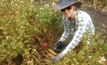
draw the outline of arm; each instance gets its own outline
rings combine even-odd
[[[65,39],[69,36],[70,32],[70,27],[69,27],[67,22],[69,21],[65,20],[67,19],[63,17],[62,20],[64,27],[64,31],[60,39],[58,40],[63,42],[64,40],[65,42]]]
[[[70,51],[72,51],[72,49],[73,49],[78,45],[82,38],[84,33],[86,32],[86,26],[88,22],[86,19],[81,19],[83,20],[79,20],[81,21],[78,28],[75,33],[75,35],[74,35],[72,40],[68,45],[62,52],[64,55]]]
[[[76,17],[76,21],[77,19],[79,24],[78,23],[78,27],[74,35],[72,40],[64,50],[59,54],[55,57],[54,62],[56,62],[63,58],[65,55],[66,54],[70,51],[72,51],[72,49],[74,49],[79,43],[82,39],[84,34],[86,33],[84,32],[92,31],[94,30],[93,26],[92,22],[91,24],[90,22],[90,25],[89,25],[90,17],[86,16],[88,15],[83,13],[81,15],[81,11],[80,14]],[[92,27],[93,29],[93,30],[89,30],[88,27]],[[91,25],[92,23],[92,26],[89,26]],[[95,32],[93,32],[93,33],[94,33]],[[89,34],[90,34],[90,33],[89,32]]]
[[[85,31],[86,27],[86,24],[88,24],[83,22],[82,25],[80,25],[75,33],[74,37],[73,38],[73,39],[68,45],[61,53],[57,55],[53,61],[53,62],[57,62],[64,57],[66,53],[67,53],[73,49],[78,45],[80,41],[83,36],[83,35],[86,30]]]

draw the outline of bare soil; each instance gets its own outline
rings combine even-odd
[[[81,10],[85,11],[90,15],[92,19],[96,30],[95,33],[101,33],[102,37],[100,38],[104,37],[105,41],[104,39],[104,43],[107,43],[107,39],[106,41],[107,37],[107,32],[106,34],[107,30],[107,12],[103,12],[99,10],[96,10],[92,8],[86,7],[88,8],[82,8]]]

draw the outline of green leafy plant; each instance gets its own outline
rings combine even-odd
[[[14,0],[5,1],[7,0],[1,0],[0,3],[0,11],[1,9],[0,16],[0,29],[3,30],[3,35],[1,35],[0,42],[0,58],[1,56],[0,63],[1,65],[4,64],[9,64],[17,62],[18,61],[15,61],[13,62],[14,59],[17,58],[18,55],[21,55],[23,58],[23,63],[21,64],[29,64],[29,62],[31,63],[35,63],[40,64],[41,62],[40,56],[41,57],[36,49],[37,49],[37,44],[41,44],[45,41],[42,41],[43,38],[46,38],[48,41],[47,37],[49,33],[49,36],[52,32],[52,34],[59,33],[61,33],[56,29],[62,25],[59,22],[60,19],[55,17],[59,16],[58,17],[61,15],[59,14],[56,15],[54,14],[58,12],[53,11],[52,6],[51,4],[45,4],[44,7],[42,1],[39,5],[37,2],[33,1],[33,2],[29,0],[30,1],[22,0],[24,1]],[[58,38],[54,36],[56,36],[57,35],[53,36],[53,39]],[[31,62],[31,61],[35,61],[36,62]],[[51,38],[50,41],[52,41]],[[46,34],[45,36],[43,35]],[[36,40],[35,38],[36,36]]]
[[[42,1],[35,0],[37,1],[31,0],[0,0],[0,39],[0,65],[9,65],[16,64],[21,65],[19,64],[26,65],[45,65],[43,64],[51,65],[50,61],[52,60],[55,55],[51,53],[48,49],[44,48],[44,44],[47,44],[49,49],[51,49],[52,49],[55,44],[56,41],[58,40],[62,33],[63,29],[61,21],[61,14],[59,11],[55,11],[54,12],[53,7],[55,3],[51,0],[48,1],[50,2],[40,0]],[[105,42],[104,41],[99,34],[98,35],[96,32],[95,39],[92,43],[93,43],[93,46],[89,49],[87,45],[85,45],[83,49],[77,54],[76,54],[74,50],[67,55],[64,59],[56,64],[54,65],[76,65],[81,64],[85,65],[90,64],[88,65],[98,64],[102,64],[106,63],[107,53],[106,54],[107,45],[103,43]],[[86,44],[87,40],[85,40],[84,44]]]

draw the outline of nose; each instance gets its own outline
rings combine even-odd
[[[67,11],[69,10],[65,9],[65,13],[69,12]]]

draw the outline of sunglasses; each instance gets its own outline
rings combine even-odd
[[[71,6],[69,6],[63,9],[61,9],[61,12],[64,12],[66,10],[70,10],[71,8]]]

